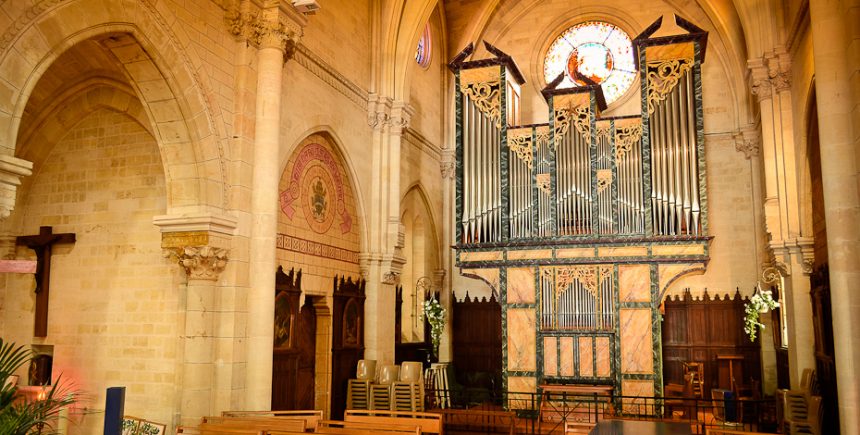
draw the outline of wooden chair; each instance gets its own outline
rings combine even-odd
[[[694,381],[695,377],[693,373],[688,373],[684,375],[684,385],[674,384],[667,384],[664,389],[664,393],[665,399],[664,403],[669,418],[674,418],[674,413],[677,409],[681,409],[681,417],[688,416],[693,405],[693,398],[695,394],[694,385]]]
[[[699,362],[685,362],[683,366],[685,374],[692,374],[692,391],[693,397],[704,398],[704,390],[703,386],[704,374],[704,364]]]
[[[415,425],[419,426],[422,433],[443,434],[442,415],[437,413],[372,410],[346,410],[344,417],[345,422],[360,422],[371,423],[379,425],[393,424],[394,425],[401,425],[405,424],[410,426]]]
[[[802,420],[795,419],[791,412],[786,414],[785,428],[787,433],[791,435],[807,434],[816,435],[821,435],[821,420],[823,413],[822,399],[821,396],[808,396],[807,403],[806,419]]]

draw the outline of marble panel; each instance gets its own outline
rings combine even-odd
[[[509,409],[528,409],[535,404],[533,404],[534,393],[537,391],[536,384],[536,379],[533,377],[516,377],[512,376],[507,378],[508,392],[508,403]],[[523,394],[516,394],[518,393],[525,393]]]
[[[545,337],[543,350],[544,358],[544,374],[547,376],[557,376],[559,372],[558,361],[558,349],[557,344],[558,340],[557,337]]]
[[[597,372],[596,373],[596,377],[609,377],[611,374],[611,364],[610,341],[609,337],[602,336],[604,337],[596,337],[596,350],[595,355]]]
[[[633,247],[612,247],[598,248],[598,257],[620,257],[643,256],[648,256],[648,249],[644,246],[635,246]]]
[[[560,367],[559,372],[562,377],[574,377],[574,363],[573,359],[574,353],[573,337],[561,337],[559,341],[560,343]]]
[[[535,336],[536,326],[534,309],[507,309],[507,347],[508,371],[536,371],[536,340]]]
[[[651,298],[650,271],[650,266],[646,264],[639,264],[635,265],[619,265],[618,269],[619,271],[619,299],[621,303],[630,302],[650,302]]]
[[[579,357],[578,365],[579,367],[579,373],[581,377],[594,377],[594,359],[592,343],[593,345],[593,337],[583,336],[578,337]]]
[[[705,255],[705,250],[704,245],[700,245],[656,245],[652,247],[652,254],[656,256],[668,256],[691,255]]]
[[[595,256],[595,252],[594,248],[573,248],[569,249],[558,249],[556,254],[557,258],[586,258]]]
[[[543,259],[552,258],[552,252],[551,248],[546,250],[522,250],[508,251],[507,256],[508,260],[535,259]]]
[[[654,397],[654,383],[650,380],[621,380],[621,394],[624,396],[631,396]],[[643,399],[627,398],[622,399],[623,413],[646,414],[654,411],[646,407],[653,407],[653,402],[646,403]]]
[[[465,252],[461,253],[460,258],[460,262],[485,261],[499,261],[503,259],[503,252],[499,251],[488,251],[484,252]]]
[[[507,303],[511,304],[518,303],[535,303],[535,274],[533,268],[509,268],[507,272]]]
[[[651,310],[647,309],[619,309],[620,331],[620,350],[621,372],[625,374],[654,374]]]

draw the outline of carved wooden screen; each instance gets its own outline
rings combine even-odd
[[[332,374],[331,419],[342,419],[346,403],[348,379],[354,377],[358,361],[364,357],[364,326],[365,280],[354,281],[350,278],[336,277],[334,277],[332,331]]]
[[[470,298],[467,293],[464,299],[453,303],[452,341],[454,366],[457,379],[464,385],[484,388],[501,387],[500,379],[496,379],[501,373],[503,369],[501,307],[493,295],[490,299]]]
[[[720,355],[740,355],[744,357],[741,377],[736,380],[738,385],[752,385],[751,380],[761,382],[760,347],[760,339],[751,344],[743,329],[744,305],[745,301],[737,292],[732,299],[727,297],[711,299],[706,291],[702,299],[694,299],[687,290],[683,297],[666,299],[662,328],[663,370],[664,383],[683,384],[683,362],[704,362],[704,391],[708,392],[713,388],[717,388],[718,366],[716,357]]]
[[[276,276],[275,316],[274,335],[272,397],[272,410],[314,409],[315,340],[316,336],[316,321],[314,309],[309,297],[304,306],[300,308],[301,280],[301,271],[296,272],[292,270],[286,275],[279,266]]]

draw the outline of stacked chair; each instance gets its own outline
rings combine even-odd
[[[376,376],[376,360],[365,360],[363,359],[358,361],[356,378],[348,380],[347,403],[347,409],[370,409],[370,388]]]
[[[823,413],[821,396],[813,395],[817,388],[814,371],[806,369],[802,375],[801,388],[797,390],[777,390],[777,415],[781,418],[782,432],[792,435],[805,434],[814,435],[821,435],[821,421]]]
[[[419,412],[424,410],[424,389],[422,371],[422,364],[418,362],[404,362],[402,366],[394,365],[385,365],[377,368],[376,361],[370,360],[360,360],[357,367],[356,378],[348,380],[347,403],[347,409],[354,410],[385,410]]]

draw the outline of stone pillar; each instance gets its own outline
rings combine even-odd
[[[185,306],[185,321],[182,342],[183,357],[180,412],[182,425],[193,426],[199,424],[201,417],[209,415],[217,415],[219,411],[214,409],[216,386],[216,344],[215,335],[218,307],[216,289],[216,283],[220,274],[227,264],[227,250],[206,246],[189,246],[170,250],[170,255],[178,259],[179,265],[184,268],[187,275]]]
[[[15,206],[17,189],[21,182],[21,178],[32,174],[33,163],[8,155],[0,155],[0,220],[6,219],[11,213]]]
[[[402,166],[400,159],[401,138],[403,129],[407,127],[413,111],[407,104],[373,94],[369,98],[368,124],[373,128],[372,160],[373,164],[369,210],[369,223],[368,252],[361,256],[362,269],[367,278],[365,309],[366,326],[365,331],[365,358],[376,360],[378,364],[392,364],[394,360],[395,292],[405,260],[402,250],[404,243],[403,227],[400,222],[400,202],[402,198],[400,182],[400,173]]]
[[[248,43],[258,48],[253,168],[251,200],[249,286],[247,301],[247,320],[245,408],[249,410],[269,410],[271,405],[272,364],[276,254],[277,211],[280,153],[279,140],[284,62],[292,55],[306,20],[290,3],[282,0],[264,2],[260,11],[250,12],[229,11],[227,17],[232,34],[246,39]]]
[[[858,191],[858,172],[857,151],[860,144],[860,121],[855,110],[859,100],[857,82],[860,62],[857,58],[858,25],[856,21],[858,6],[856,0],[810,0],[810,12],[819,132],[830,282],[840,425],[842,435],[860,434],[860,372],[856,369],[860,358],[860,295],[856,287],[860,279],[860,195]]]
[[[440,167],[442,179],[443,207],[441,219],[442,225],[442,241],[440,245],[442,264],[449,270],[454,270],[451,246],[453,242],[454,209],[453,196],[455,169],[454,153],[451,149],[442,152],[442,160]],[[454,295],[451,285],[452,280],[450,274],[441,279],[441,302],[446,310],[446,322],[440,346],[439,362],[449,362],[453,361],[452,331]]]
[[[801,234],[798,195],[798,179],[793,127],[793,106],[790,89],[790,74],[791,68],[788,54],[780,47],[759,58],[748,60],[752,82],[752,93],[758,97],[761,117],[762,145],[762,161],[764,168],[764,221],[769,240],[767,244],[768,256],[767,263],[775,267],[785,279],[783,292],[787,313],[789,336],[789,362],[791,383],[794,388],[799,386],[803,369],[815,367],[813,333],[811,319],[812,313],[808,272],[804,270],[805,255],[811,255],[812,239]]]
[[[233,307],[222,304],[222,293],[216,285],[218,280],[228,261],[228,251],[237,222],[228,216],[218,216],[210,214],[187,214],[179,216],[164,215],[155,217],[153,223],[162,231],[162,247],[166,256],[177,262],[183,270],[187,279],[180,291],[185,296],[181,299],[184,306],[180,314],[179,327],[181,334],[177,351],[177,383],[180,389],[177,406],[178,418],[175,424],[196,426],[203,415],[217,415],[228,407],[223,400],[218,400],[219,395],[230,394],[234,383],[231,371],[236,362],[217,357],[222,353],[219,331],[219,324],[233,323],[235,314]]]

